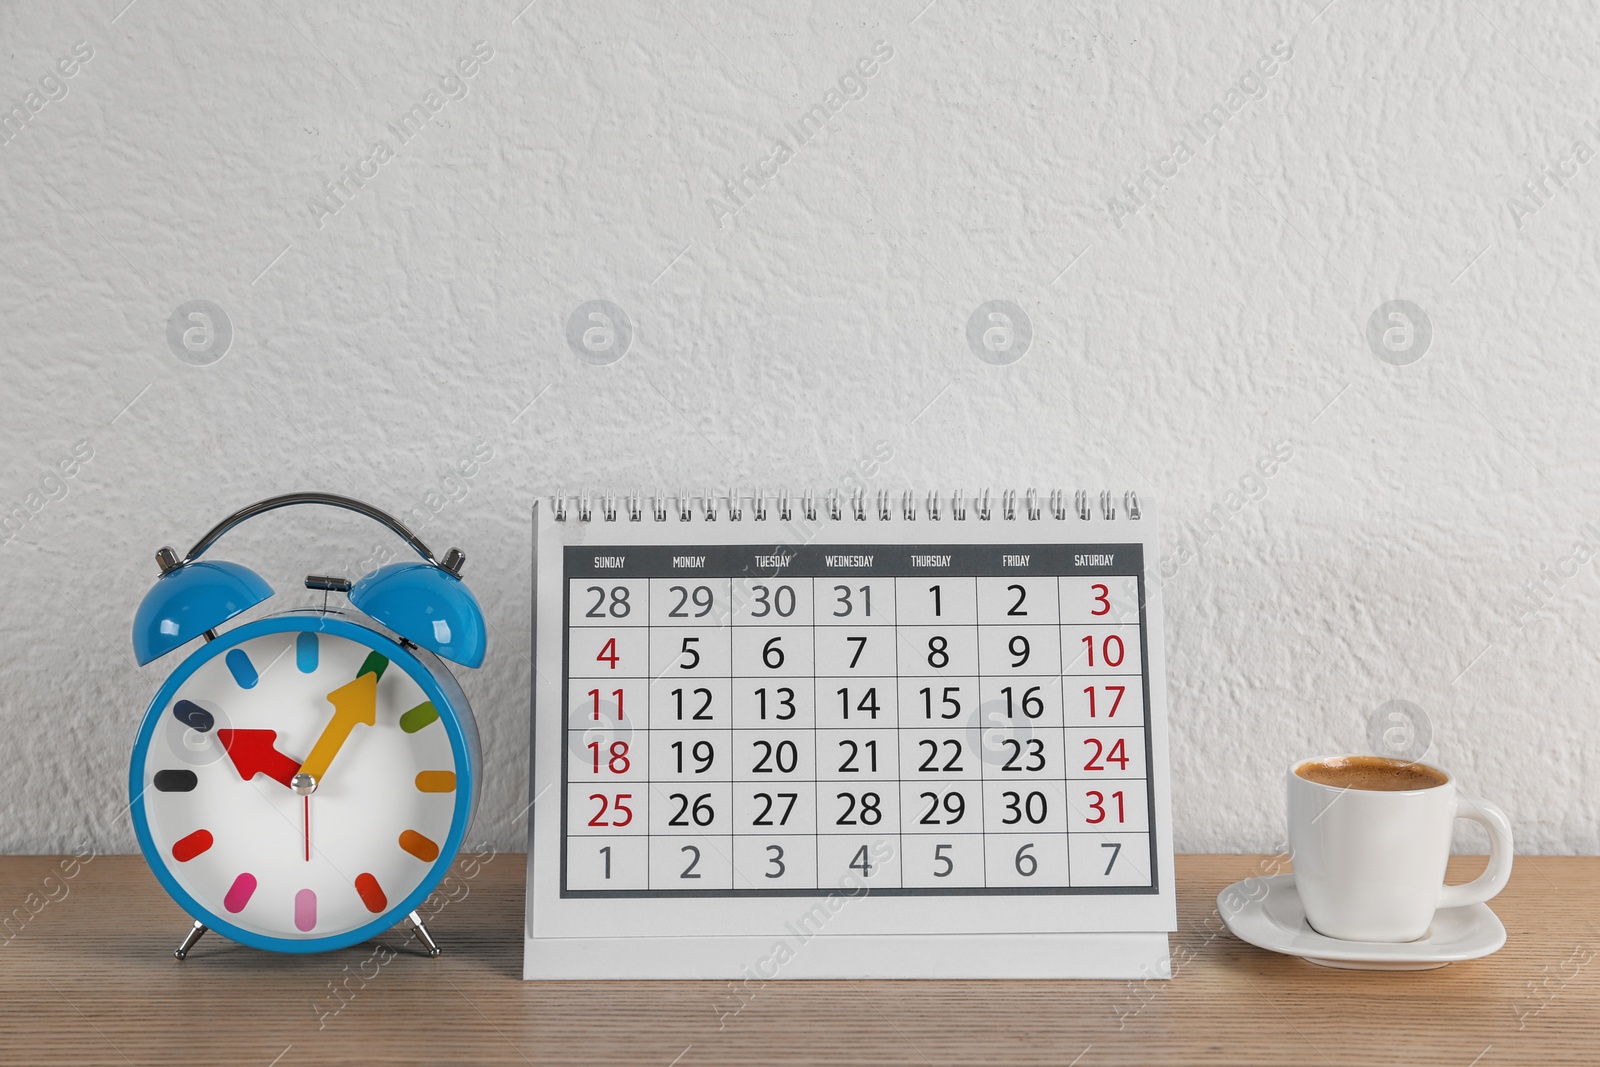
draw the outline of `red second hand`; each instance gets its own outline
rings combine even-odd
[[[309,828],[309,803],[310,797],[308,795],[303,798],[304,804],[304,828],[305,850],[305,860],[309,863],[310,857]]]

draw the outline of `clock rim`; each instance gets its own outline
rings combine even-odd
[[[146,710],[132,753],[128,781],[133,827],[146,862],[170,897],[196,921],[240,944],[293,955],[330,951],[362,943],[395,926],[421,904],[448,873],[459,852],[476,808],[478,750],[476,724],[464,692],[443,663],[427,651],[408,649],[372,627],[319,610],[289,612],[254,620],[232,629],[196,649],[168,676]],[[166,705],[197,669],[226,650],[255,637],[298,632],[326,633],[352,640],[382,654],[403,669],[434,704],[449,739],[458,775],[450,830],[438,858],[402,902],[387,909],[372,922],[351,931],[310,938],[278,937],[240,928],[197,901],[174,877],[150,832],[143,799],[143,773],[148,751]]]

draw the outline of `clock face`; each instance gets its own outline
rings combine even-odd
[[[471,805],[458,803],[457,787],[470,788],[470,768],[459,768],[452,739],[435,703],[445,695],[423,665],[403,648],[358,625],[306,616],[296,629],[223,637],[197,654],[200,664],[184,677],[183,667],[163,689],[143,726],[133,768],[134,819],[149,858],[163,878],[210,914],[200,921],[270,939],[309,943],[350,937],[396,911],[449,863]]]

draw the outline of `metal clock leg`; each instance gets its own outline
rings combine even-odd
[[[430,958],[437,958],[442,951],[429,933],[416,911],[412,911],[408,917],[418,938],[424,946]]]
[[[188,953],[198,941],[208,928],[199,921],[195,921],[192,927],[186,934],[179,946],[173,953],[175,958],[181,961],[185,959]]]

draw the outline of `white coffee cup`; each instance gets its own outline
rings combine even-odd
[[[1297,893],[1311,927],[1325,936],[1354,941],[1405,942],[1425,936],[1436,910],[1487,901],[1503,890],[1512,869],[1512,831],[1505,813],[1494,804],[1458,794],[1453,776],[1428,765],[1373,756],[1330,756],[1296,761],[1287,774],[1289,837]],[[1459,886],[1444,883],[1454,824],[1459,817],[1478,822],[1489,832],[1490,856],[1484,873]],[[1312,780],[1301,773],[1309,768],[1324,781]]]

